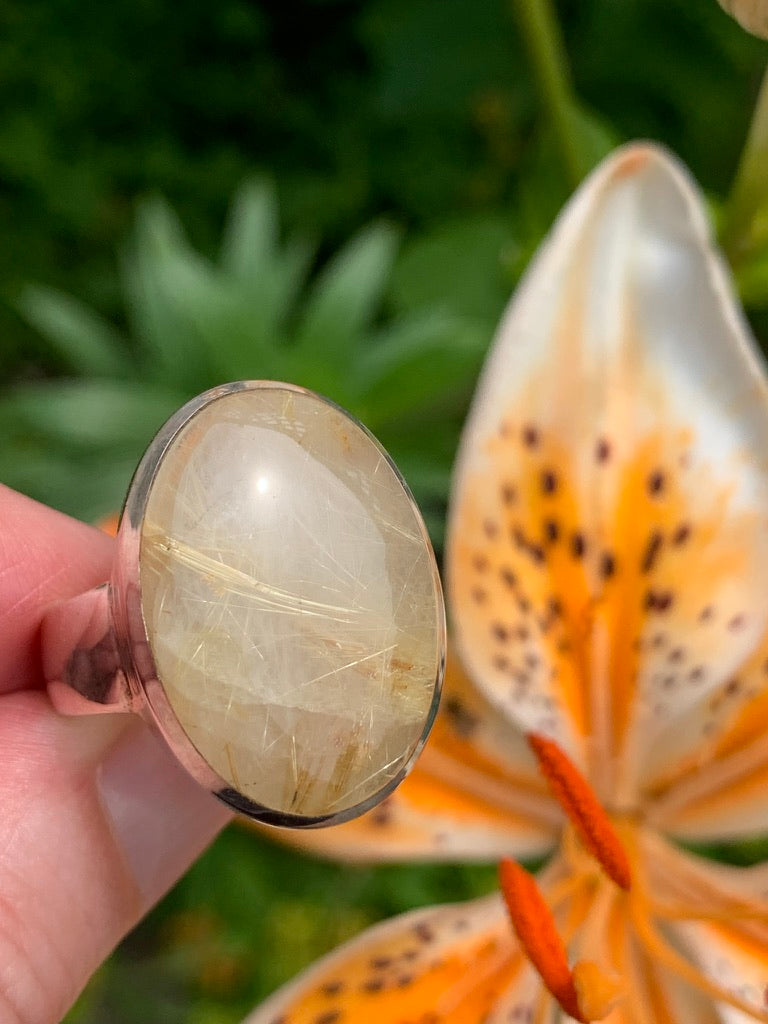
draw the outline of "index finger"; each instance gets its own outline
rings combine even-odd
[[[114,542],[100,531],[40,504],[0,484],[0,621],[4,625],[0,634],[0,694],[44,686],[37,636],[44,611],[52,601],[73,596],[106,581],[110,571]]]

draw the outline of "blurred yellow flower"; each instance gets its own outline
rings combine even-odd
[[[764,836],[768,824],[768,384],[721,262],[712,248],[702,202],[684,169],[656,146],[638,145],[620,150],[592,175],[568,206],[514,297],[485,368],[464,434],[454,479],[446,559],[455,646],[467,674],[452,663],[436,730],[414,772],[384,806],[353,823],[302,838],[307,847],[348,858],[500,859],[500,894],[469,903],[422,909],[377,926],[318,963],[253,1014],[248,1024],[544,1024],[605,1019],[613,1024],[731,1024],[768,1020],[768,863],[743,870],[711,862],[677,845]],[[535,878],[512,858],[551,857]]]

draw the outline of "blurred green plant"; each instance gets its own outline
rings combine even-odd
[[[46,342],[49,357],[65,368],[67,378],[21,383],[0,397],[0,476],[7,484],[90,520],[118,509],[137,458],[163,421],[188,398],[223,381],[254,378],[292,381],[329,396],[359,417],[388,446],[426,511],[437,540],[461,416],[490,336],[497,303],[440,300],[441,290],[413,268],[460,257],[454,276],[482,249],[484,271],[502,260],[505,233],[498,223],[479,223],[432,242],[432,251],[411,247],[394,279],[393,298],[385,303],[401,238],[392,226],[379,222],[366,227],[312,275],[313,248],[305,242],[281,242],[274,189],[262,180],[245,183],[233,202],[217,263],[206,259],[192,248],[171,208],[159,198],[143,203],[139,210],[134,236],[121,264],[130,335],[127,339],[107,320],[69,295],[38,285],[25,288],[17,307]]]

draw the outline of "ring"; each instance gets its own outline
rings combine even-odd
[[[224,384],[192,399],[164,425],[146,451],[129,486],[118,531],[116,556],[108,583],[48,609],[42,627],[43,666],[50,698],[59,713],[137,712],[158,730],[192,777],[236,811],[269,824],[298,827],[334,824],[363,813],[391,792],[408,772],[425,741],[437,709],[445,659],[444,607],[435,557],[415,501],[387,453],[365,427],[333,403],[297,386],[265,380]]]

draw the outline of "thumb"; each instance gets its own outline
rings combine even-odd
[[[173,883],[230,817],[224,807],[186,775],[162,742],[134,716],[96,716],[89,718],[62,718],[53,711],[43,693],[27,691],[0,698],[0,741],[4,768],[0,782],[0,804],[3,808],[3,842],[0,848],[0,1019],[9,1024],[51,1024],[60,1020],[97,966],[138,919]]]

